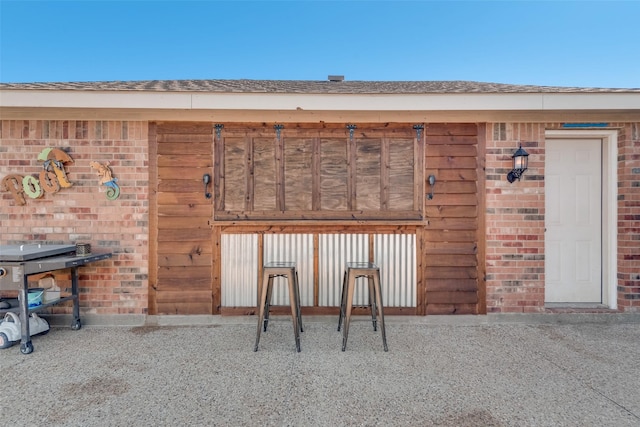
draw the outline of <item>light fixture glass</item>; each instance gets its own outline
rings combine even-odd
[[[519,180],[523,173],[527,170],[528,166],[528,158],[529,154],[520,145],[519,149],[512,155],[513,163],[513,169],[509,172],[507,176],[507,180],[512,183],[517,179]]]

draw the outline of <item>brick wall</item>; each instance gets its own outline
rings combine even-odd
[[[9,120],[0,122],[0,181],[9,174],[37,176],[43,168],[37,156],[45,148],[61,148],[75,160],[65,168],[72,186],[36,199],[25,197],[26,205],[18,205],[11,193],[0,190],[0,244],[29,242],[70,243],[90,243],[94,252],[111,250],[114,258],[81,268],[81,306],[83,313],[108,314],[126,313],[143,314],[147,312],[148,298],[148,142],[146,122]],[[486,230],[487,312],[544,312],[544,129],[559,128],[558,124],[493,123],[487,126],[486,145]],[[640,123],[610,125],[620,129],[618,140],[618,306],[621,311],[640,312]],[[89,165],[92,160],[101,163],[109,162],[121,190],[120,197],[115,201],[108,200],[95,172]],[[520,142],[529,154],[529,169],[520,181],[509,184],[505,176],[511,168],[511,156]],[[55,276],[62,288],[70,286],[69,271]],[[70,307],[57,307],[54,312],[70,312]]]
[[[544,214],[544,175],[545,129],[559,129],[559,124],[492,123],[487,126],[486,181],[486,226],[487,308],[488,312],[544,312]],[[618,129],[618,289],[618,310],[628,312],[640,312],[640,123],[610,123],[609,127]],[[520,181],[509,184],[505,177],[512,165],[511,156],[520,142],[529,154],[529,168]]]
[[[487,312],[540,312],[544,310],[544,139],[545,126],[541,124],[494,123],[487,126],[486,181],[486,224]],[[506,180],[506,175],[512,168],[512,156],[520,143],[529,154],[529,167],[522,179],[511,184]]]
[[[43,162],[36,159],[44,148],[59,148],[68,153],[74,162],[65,165],[68,181],[74,184],[55,193],[45,192],[41,198],[35,199],[25,196],[25,205],[19,205],[10,192],[0,190],[0,244],[31,242],[66,243],[90,243],[93,252],[114,252],[111,259],[80,268],[80,305],[83,313],[102,314],[115,314],[119,313],[142,314],[147,312],[148,279],[148,126],[146,122],[108,121],[78,121],[8,120],[0,122],[0,181],[9,174],[37,176],[43,169]],[[120,197],[114,201],[106,198],[107,187],[101,185],[95,170],[88,165],[92,161],[103,163],[110,162],[110,166],[120,188]],[[55,274],[60,288],[71,287],[69,270]],[[55,306],[54,312],[70,312],[70,306]]]
[[[640,123],[624,124],[618,138],[618,238],[618,305],[621,310],[632,312],[640,312]]]

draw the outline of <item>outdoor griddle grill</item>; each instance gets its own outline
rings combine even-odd
[[[2,314],[8,311],[19,312],[21,319],[21,344],[20,349],[23,354],[29,354],[34,350],[31,342],[28,317],[31,312],[39,311],[50,306],[71,300],[73,301],[73,318],[72,329],[77,330],[81,328],[79,308],[78,279],[78,268],[89,263],[111,258],[112,253],[90,254],[77,255],[77,245],[67,245],[31,243],[19,245],[0,245],[0,291],[11,290],[17,290],[21,294],[19,299],[8,300],[13,307],[6,309],[0,309]],[[36,307],[29,307],[28,300],[28,276],[67,268],[71,268],[71,295],[62,297],[55,301],[42,304]]]

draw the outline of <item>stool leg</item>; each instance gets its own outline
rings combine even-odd
[[[298,276],[297,271],[295,273],[295,287],[297,295],[298,319],[298,321],[300,332],[304,332],[303,327],[301,313],[300,292]]]
[[[339,320],[337,331],[339,332],[341,329],[342,322],[344,318],[344,313],[346,300],[347,284],[347,272],[345,269],[345,272],[343,276],[341,299],[340,305]]]
[[[369,275],[368,277],[367,275],[369,294],[369,304],[371,312],[372,322],[374,331],[377,331],[376,307],[376,299],[373,276]]]
[[[355,284],[355,274],[349,272],[347,280],[347,295],[345,309],[345,318],[343,330],[343,338],[342,351],[345,351],[347,342],[350,322]]]
[[[384,320],[383,309],[383,305],[381,293],[380,281],[379,272],[374,275],[374,284],[378,308],[379,320],[384,349],[385,353],[388,349],[386,338],[386,334]]]
[[[296,347],[297,352],[300,352],[300,327],[298,321],[299,311],[295,280],[295,274],[290,273],[288,276],[289,291],[292,320],[294,331]]]
[[[272,294],[274,278],[278,276],[273,275],[269,275],[268,282],[266,290],[266,298],[265,309],[264,322],[263,331],[267,332],[267,328],[269,320],[270,307],[270,303],[272,299]]]
[[[268,275],[263,275],[262,287],[260,296],[259,311],[256,340],[254,348],[254,351],[258,351],[258,347],[261,333],[263,326],[264,316],[265,312],[265,308],[267,297],[267,291],[268,287],[269,279]]]

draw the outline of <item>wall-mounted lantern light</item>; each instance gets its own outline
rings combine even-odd
[[[513,169],[509,172],[507,176],[507,180],[512,183],[517,179],[519,180],[523,173],[527,170],[528,166],[528,157],[529,155],[520,145],[519,149],[512,155],[513,161]]]

